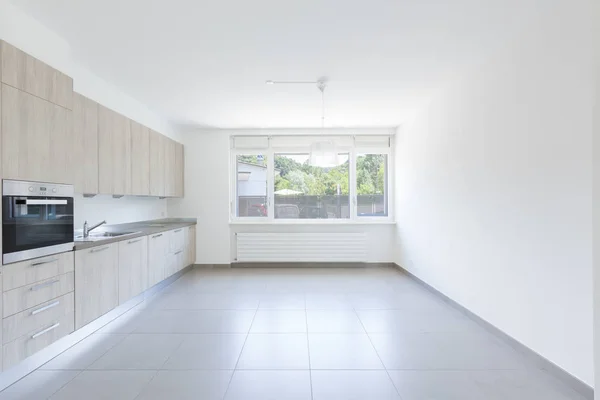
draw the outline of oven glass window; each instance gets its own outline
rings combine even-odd
[[[73,241],[74,228],[73,221],[73,198],[68,198],[3,196],[3,254],[68,243]]]

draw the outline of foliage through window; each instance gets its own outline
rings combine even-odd
[[[274,159],[275,176],[274,191],[274,218],[279,219],[288,218],[316,219],[339,218],[350,218],[349,178],[349,159],[348,154],[339,154],[340,165],[330,168],[317,167],[309,165],[309,154],[275,154]]]

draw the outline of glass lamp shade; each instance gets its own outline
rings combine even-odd
[[[334,167],[339,165],[339,159],[337,151],[333,142],[329,141],[322,141],[320,142],[315,142],[311,144],[310,153],[309,164],[313,166],[322,167]]]

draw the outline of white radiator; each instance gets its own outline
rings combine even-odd
[[[236,233],[237,262],[367,262],[367,242],[365,233]]]

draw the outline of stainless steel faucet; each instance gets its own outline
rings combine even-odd
[[[105,219],[104,221],[100,222],[97,224],[90,227],[88,227],[88,222],[86,221],[84,222],[83,233],[83,237],[85,238],[89,237],[89,233],[93,230],[106,223]]]

